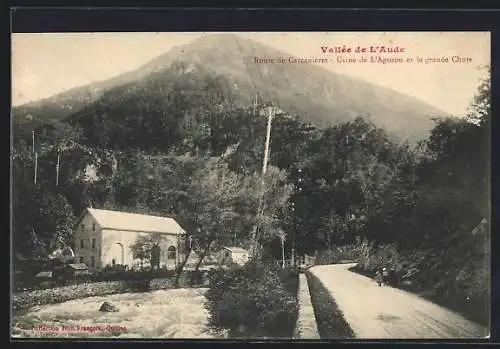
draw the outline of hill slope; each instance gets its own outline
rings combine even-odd
[[[198,64],[209,70],[225,76],[230,82],[230,88],[240,96],[248,104],[257,93],[265,100],[271,100],[279,104],[283,110],[293,114],[297,114],[319,127],[323,127],[335,122],[351,120],[357,116],[362,115],[388,131],[404,139],[416,140],[425,137],[432,124],[431,117],[440,117],[446,115],[442,111],[413,97],[357,79],[334,73],[319,66],[308,64],[256,64],[253,57],[289,57],[290,55],[263,44],[250,40],[241,38],[234,34],[212,34],[200,38],[186,45],[176,47],[147,63],[138,69],[104,81],[73,89],[47,99],[14,108],[13,113],[18,120],[30,123],[34,121],[53,122],[76,112],[101,97],[104,93],[117,86],[138,82],[148,75],[160,74],[174,62],[180,62],[183,68],[189,71],[193,66]],[[31,115],[27,121],[21,117]]]

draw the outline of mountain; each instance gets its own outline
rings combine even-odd
[[[254,58],[284,57],[288,59],[291,55],[268,46],[233,34],[209,34],[182,46],[175,47],[168,52],[148,62],[144,66],[111,79],[72,89],[49,98],[13,108],[13,117],[29,128],[32,123],[52,123],[77,112],[91,103],[97,101],[110,91],[121,86],[140,83],[155,75],[162,74],[175,62],[181,62],[183,69],[188,71],[197,65],[227,78],[230,83],[228,87],[249,105],[256,94],[265,100],[270,100],[279,105],[281,109],[289,113],[298,115],[319,127],[324,127],[334,123],[347,121],[361,115],[398,137],[413,141],[426,137],[433,124],[431,118],[447,116],[444,112],[416,98],[351,77],[335,73],[316,65],[296,63],[285,64],[273,63],[255,63]]]

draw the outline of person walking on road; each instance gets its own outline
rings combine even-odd
[[[379,287],[381,287],[382,286],[384,282],[383,277],[383,270],[382,272],[379,268],[376,272],[375,279]]]
[[[386,270],[388,269],[384,267],[382,270],[382,275],[383,285],[389,285],[389,270]]]

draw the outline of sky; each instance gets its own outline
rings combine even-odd
[[[480,80],[485,77],[485,70],[480,68],[490,64],[490,32],[266,32],[252,33],[246,32],[239,35],[271,46],[295,56],[307,58],[313,57],[330,59],[334,62],[318,64],[332,71],[355,77],[414,96],[458,117],[464,114],[474,95]],[[207,33],[70,33],[12,34],[12,102],[14,106],[48,97],[71,88],[106,79],[137,68],[175,46],[186,44]],[[348,48],[380,46],[404,48],[405,52],[372,54],[358,53],[323,53],[321,47],[344,46]],[[405,63],[391,64],[359,64],[360,55],[402,57]],[[336,63],[337,56],[358,59],[358,64]],[[435,62],[426,64],[425,58],[448,58],[448,63]],[[468,59],[468,63],[451,63],[453,55]],[[406,63],[407,57],[416,60],[418,56],[425,60],[421,63]]]

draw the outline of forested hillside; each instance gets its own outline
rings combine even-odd
[[[427,137],[432,126],[432,118],[446,116],[446,113],[418,99],[362,80],[339,74],[313,64],[264,64],[255,62],[255,57],[282,57],[287,60],[290,54],[258,42],[229,33],[205,35],[185,45],[175,47],[137,69],[107,80],[72,89],[41,101],[32,102],[13,109],[13,118],[29,132],[36,125],[51,123],[79,112],[84,108],[91,113],[102,113],[103,104],[113,115],[130,109],[130,103],[137,99],[156,107],[175,102],[173,96],[159,103],[158,98],[163,99],[163,94],[172,87],[171,78],[179,73],[191,75],[207,74],[225,77],[220,86],[224,93],[231,91],[241,104],[248,106],[257,94],[264,100],[274,100],[286,113],[299,116],[303,122],[310,122],[320,129],[341,122],[351,121],[361,115],[393,135],[414,142]],[[186,84],[199,82],[200,77],[181,82]],[[121,106],[121,99],[128,100],[128,105]],[[197,88],[202,92],[202,84]],[[148,107],[141,106],[144,112]],[[96,102],[95,109],[91,106]]]

